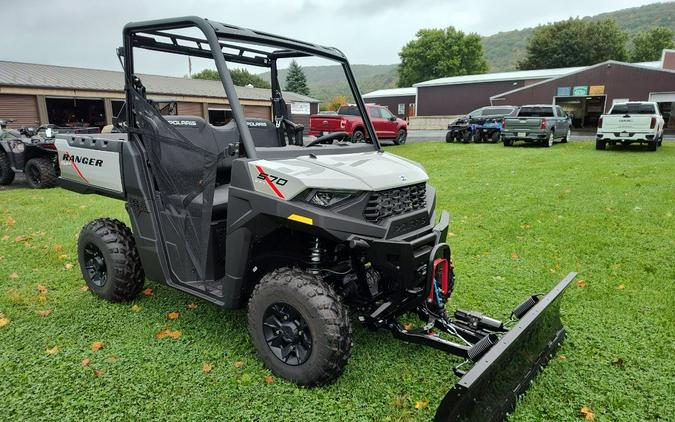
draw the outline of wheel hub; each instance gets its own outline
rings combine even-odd
[[[96,245],[89,243],[84,249],[84,256],[85,268],[91,282],[98,287],[102,287],[107,282],[107,267],[102,252]]]
[[[307,323],[300,313],[293,307],[285,303],[274,303],[268,307],[263,317],[263,332],[267,345],[276,357],[283,362],[292,366],[297,366],[306,362],[311,354],[312,344],[312,338]]]

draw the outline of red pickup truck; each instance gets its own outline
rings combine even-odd
[[[355,143],[366,141],[366,130],[362,119],[356,105],[343,105],[338,109],[337,114],[318,114],[310,116],[310,128],[309,135],[318,137],[331,132],[347,132],[351,137],[351,141]],[[367,104],[366,108],[369,114],[370,118],[379,140],[393,140],[394,144],[398,145],[406,143],[407,133],[407,122],[393,115],[386,107],[374,104]]]

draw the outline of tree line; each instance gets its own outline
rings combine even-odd
[[[639,62],[658,60],[663,49],[675,47],[673,30],[665,27],[655,27],[635,35],[630,40],[627,33],[621,30],[614,19],[594,21],[572,18],[567,20],[539,26],[534,31],[528,41],[525,58],[518,63],[518,69],[523,70],[583,66],[591,65],[608,60]],[[421,29],[416,33],[416,37],[405,45],[399,53],[401,62],[398,68],[399,78],[398,87],[407,87],[422,81],[445,77],[484,73],[488,71],[488,64],[485,59],[480,36],[475,33],[467,34],[451,26],[444,29]]]

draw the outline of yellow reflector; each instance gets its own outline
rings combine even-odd
[[[308,217],[301,216],[296,214],[292,214],[287,218],[290,220],[296,221],[302,223],[310,225],[313,225],[313,219]]]

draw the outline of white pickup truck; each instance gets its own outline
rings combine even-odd
[[[664,128],[664,120],[655,102],[622,102],[624,103],[614,103],[608,114],[602,115],[599,120],[596,138],[596,149],[604,150],[607,144],[614,145],[618,143],[625,145],[633,143],[646,143],[650,151],[655,151],[662,143]]]

